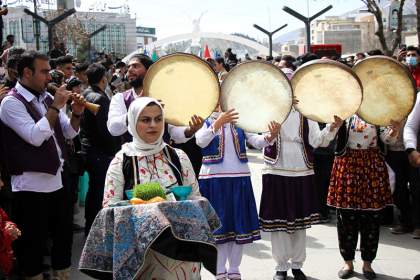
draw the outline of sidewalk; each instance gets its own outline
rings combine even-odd
[[[377,279],[390,280],[412,280],[415,275],[420,273],[420,240],[414,240],[409,234],[401,235],[394,235],[390,233],[388,228],[382,228],[380,239],[380,243],[377,257],[373,264],[374,269],[378,275]],[[304,265],[303,270],[310,280],[334,280],[338,279],[337,272],[341,267],[343,262],[338,249],[338,244],[335,221],[328,224],[315,226],[307,231],[307,259]],[[269,234],[262,233],[262,240],[246,246],[240,269],[244,280],[269,280],[273,278],[275,264],[271,256],[271,247]],[[250,165],[255,196],[258,207],[261,194],[261,176],[262,160],[261,153],[254,150],[249,151]],[[82,280],[93,279],[76,270],[81,250],[84,242],[83,233],[75,234],[73,257],[73,266],[71,279]],[[360,256],[360,251],[356,255],[355,269],[357,273],[352,279],[365,279],[361,273],[362,262]],[[214,279],[210,273],[204,270],[202,271],[202,280],[207,280]],[[290,272],[289,279],[293,279]]]

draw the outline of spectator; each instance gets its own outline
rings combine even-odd
[[[72,103],[73,112],[70,120],[60,109],[67,103],[69,93],[61,87],[55,94],[54,99],[46,91],[46,85],[50,81],[48,57],[35,51],[24,52],[18,63],[18,82],[13,92],[3,99],[0,109],[0,114],[3,144],[8,148],[2,151],[12,176],[11,181],[16,204],[15,211],[16,223],[22,231],[22,235],[17,244],[17,258],[26,278],[35,280],[43,279],[43,253],[49,237],[52,241],[51,259],[54,277],[65,280],[69,279],[69,271],[71,264],[72,235],[71,226],[71,207],[68,203],[66,189],[62,187],[62,176],[61,172],[66,154],[64,139],[75,137],[79,129],[80,119],[84,109],[83,98],[79,96],[73,97],[76,101]]]
[[[69,55],[65,55],[67,56],[62,56],[57,58],[56,61],[57,70],[59,70],[63,72],[64,76],[64,80],[66,80],[70,79],[70,77],[74,75],[73,68],[73,57]]]
[[[82,93],[88,86],[88,81],[86,73],[86,71],[89,66],[89,64],[87,63],[77,63],[74,68],[75,76],[82,82],[81,87]]]
[[[408,46],[407,48],[406,59],[405,61],[416,83],[417,89],[420,89],[420,67],[418,62],[419,58],[419,53],[420,55],[419,49],[413,46]]]
[[[49,53],[50,58],[57,58],[65,55],[65,51],[64,53],[62,45],[59,41],[55,40],[53,43],[53,48]]]
[[[90,112],[86,111],[82,120],[80,136],[81,136],[82,152],[87,156],[86,163],[86,168],[89,175],[89,188],[87,194],[85,205],[85,217],[86,221],[85,228],[85,234],[87,235],[96,216],[102,207],[102,203],[105,180],[106,173],[110,163],[119,148],[118,142],[118,138],[111,135],[107,128],[107,123],[110,100],[106,94],[105,91],[107,85],[106,70],[101,64],[96,63],[89,66],[86,72],[88,78],[89,86],[83,93],[87,101],[97,104],[101,106],[96,116]]]

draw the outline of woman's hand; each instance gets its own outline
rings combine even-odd
[[[330,126],[330,132],[332,132],[336,129],[341,127],[344,121],[339,117],[338,116],[334,116],[334,121]]]
[[[239,113],[236,112],[235,109],[231,109],[226,112],[222,112],[217,119],[213,124],[214,131],[218,131],[224,124],[230,123],[234,123],[238,120],[239,116]]]
[[[270,143],[276,138],[280,131],[281,127],[281,126],[278,122],[274,121],[271,121],[268,126],[270,134],[266,137],[266,141],[269,143]]]
[[[404,124],[404,121],[397,121],[391,120],[391,125],[389,126],[390,132],[389,136],[390,135],[392,137],[396,137],[398,136],[401,129]]]
[[[187,128],[186,129],[184,133],[187,138],[189,138],[193,136],[203,125],[204,123],[204,119],[196,115],[195,115],[191,117],[191,121],[189,121],[189,127]]]

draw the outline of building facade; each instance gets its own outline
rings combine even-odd
[[[96,12],[81,12],[77,11],[76,16],[87,33],[91,33],[106,24],[106,29],[91,38],[91,45],[93,50],[99,52],[103,51],[109,53],[114,53],[121,58],[126,54],[136,49],[137,45],[136,38],[136,26],[135,19],[131,19],[129,14],[125,14]],[[15,46],[30,49],[36,49],[36,42],[34,34],[34,23],[32,17],[24,13],[25,6],[10,7],[8,15],[3,17],[4,25],[3,33],[4,37],[9,34],[15,35]],[[69,53],[76,56],[82,43],[80,41],[74,40],[68,34],[63,34],[63,37],[58,39],[64,41]],[[40,51],[48,52],[48,31],[45,24],[40,23]],[[47,14],[47,11],[42,10],[38,13],[43,16]]]

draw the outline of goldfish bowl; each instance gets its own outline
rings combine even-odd
[[[175,197],[178,201],[187,200],[187,198],[190,194],[192,191],[192,187],[190,186],[175,186],[171,188],[172,193],[176,196]]]

